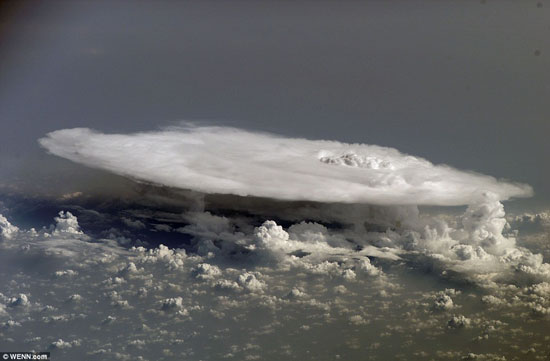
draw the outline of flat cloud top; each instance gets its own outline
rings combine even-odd
[[[361,144],[349,144],[333,141],[298,139],[225,127],[205,127],[184,126],[168,128],[160,131],[127,134],[104,134],[85,128],[64,129],[49,133],[38,142],[52,154],[92,167],[107,170],[117,174],[172,187],[190,189],[202,192],[264,197],[287,200],[305,200],[325,202],[364,203],[384,205],[462,205],[475,203],[489,193],[499,200],[533,195],[529,185],[501,181],[492,177],[468,171],[461,171],[445,165],[435,165],[424,159],[404,154],[392,148]]]

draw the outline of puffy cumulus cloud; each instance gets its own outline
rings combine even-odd
[[[349,318],[350,323],[354,324],[355,325],[363,325],[368,324],[368,320],[367,322],[361,315],[354,315]]]
[[[456,255],[459,259],[464,261],[473,260],[489,260],[490,258],[489,254],[480,246],[474,246],[466,244],[455,244],[451,249]]]
[[[463,230],[468,234],[465,241],[476,245],[480,245],[491,253],[496,254],[502,254],[506,249],[515,246],[515,239],[504,237],[502,233],[507,223],[505,216],[504,207],[494,194],[486,193],[482,199],[469,206],[462,217]]]
[[[181,315],[188,315],[188,311],[185,309],[183,299],[182,297],[174,297],[172,298],[168,298],[161,301],[161,309],[166,312],[176,312],[180,314]]]
[[[289,240],[289,235],[283,228],[274,221],[265,221],[261,226],[256,228],[254,232],[253,244],[251,248],[253,250],[257,250],[270,252],[274,254],[279,254],[283,257],[288,254],[296,250],[296,243]]]
[[[530,213],[528,212],[520,214],[510,215],[507,217],[508,221],[513,228],[521,231],[526,230],[528,231],[544,229],[550,229],[550,210],[548,210],[535,213]]]
[[[328,238],[328,231],[326,227],[320,224],[312,222],[299,222],[301,223],[292,225],[289,229],[289,234],[295,239],[300,241],[313,242],[327,242]]]
[[[254,273],[246,272],[238,276],[238,283],[247,290],[251,292],[262,292],[262,291],[266,285],[263,281],[258,280],[258,279]]]
[[[28,296],[25,294],[19,294],[19,295],[15,297],[11,297],[8,301],[8,306],[13,307],[25,307],[29,305],[30,303]]]
[[[465,328],[469,327],[471,323],[471,319],[468,318],[462,315],[454,315],[448,322],[448,327],[457,329],[460,328]]]
[[[286,265],[292,267],[296,267],[311,273],[323,273],[337,276],[352,282],[356,277],[358,271],[360,275],[374,276],[382,273],[378,268],[370,263],[369,256],[386,259],[399,259],[394,250],[386,249],[382,250],[371,246],[359,247],[355,244],[347,241],[340,235],[330,235],[325,227],[319,224],[302,222],[289,228],[290,234],[274,221],[265,221],[261,226],[254,228],[252,239],[240,241],[246,243],[246,249],[253,252],[260,263]]]
[[[77,275],[79,273],[73,270],[69,269],[68,270],[64,270],[58,271],[55,272],[54,275],[56,278],[69,277],[73,277]]]
[[[510,229],[509,232],[515,236],[517,240],[517,244],[522,247],[527,248],[533,252],[542,254],[546,261],[550,260],[550,244],[549,240],[550,230],[550,211],[547,210],[535,213],[528,212],[517,214],[508,214],[506,218],[509,224]]]
[[[205,127],[183,126],[159,131],[124,135],[120,134],[104,134],[85,128],[65,129],[49,133],[38,142],[51,153],[91,167],[99,168],[136,179],[173,187],[196,190],[201,192],[263,197],[288,200],[308,200],[326,202],[361,203],[388,205],[394,204],[457,205],[472,204],[485,192],[492,192],[498,200],[532,195],[530,186],[502,181],[484,175],[454,169],[445,165],[435,165],[424,159],[400,153],[396,149],[363,144],[348,144],[332,141],[318,141],[291,138],[224,127]]]
[[[13,238],[17,233],[19,231],[18,227],[15,226],[10,223],[7,219],[7,218],[0,214],[0,240],[9,240]]]
[[[366,274],[370,276],[376,276],[380,274],[381,274],[381,270],[375,266],[371,263],[369,258],[364,258],[357,262],[358,263],[356,271],[357,272]]]
[[[161,244],[158,248],[151,249],[147,249],[141,246],[137,247],[133,247],[129,249],[137,254],[137,261],[141,263],[162,263],[166,265],[170,270],[180,270],[184,267],[184,263],[187,257],[185,250],[181,249],[171,249],[166,246]]]
[[[81,295],[77,294],[71,294],[67,300],[69,302],[77,302],[77,303],[82,301],[83,299],[83,297]]]
[[[506,217],[512,231],[517,236],[519,245],[530,249],[536,252],[543,254],[545,260],[550,260],[550,244],[549,240],[550,228],[550,213],[549,209],[544,211],[536,212],[528,212],[516,214],[510,214]]]
[[[69,342],[62,339],[59,339],[51,343],[50,348],[51,349],[62,349],[71,348],[76,346],[80,346],[80,341],[78,340],[74,340]]]
[[[343,228],[331,229],[319,223],[302,221],[291,225],[286,229],[271,219],[245,233],[236,230],[232,219],[207,212],[186,213],[183,217],[196,222],[183,227],[195,236],[197,254],[209,257],[235,258],[263,264],[297,268],[312,274],[329,274],[347,281],[353,281],[359,277],[384,275],[380,268],[372,264],[369,258],[391,260],[407,259],[416,262],[429,263],[444,274],[448,271],[458,272],[463,278],[483,284],[490,280],[502,283],[517,282],[533,282],[548,279],[550,271],[542,256],[516,244],[516,235],[510,232],[501,203],[491,194],[485,194],[481,200],[469,206],[463,215],[457,216],[454,222],[450,219],[421,217],[415,212],[371,212],[369,222],[353,224]],[[194,273],[201,279],[215,279],[198,265]],[[219,281],[217,288],[237,289],[235,281]],[[400,218],[392,223],[390,214]],[[382,214],[381,220],[377,222],[376,214]],[[404,214],[408,214],[410,218],[404,218]]]
[[[301,289],[294,287],[286,296],[287,298],[292,299],[296,299],[303,298],[307,296],[306,293],[301,290]]]
[[[445,292],[440,292],[436,295],[434,300],[433,307],[436,310],[440,310],[447,311],[453,309],[455,306],[453,301],[451,297],[448,292],[444,291]]]
[[[543,282],[537,283],[524,287],[519,287],[512,285],[505,287],[499,287],[495,285],[490,289],[491,294],[487,294],[482,296],[481,300],[491,312],[500,311],[513,312],[529,319],[535,318],[545,320],[550,319],[550,284],[544,280]]]
[[[449,271],[458,272],[461,277],[484,285],[489,280],[505,283],[520,283],[526,284],[550,279],[550,264],[544,262],[545,249],[544,242],[548,237],[538,237],[537,242],[521,239],[518,243],[518,233],[511,228],[507,221],[503,205],[493,193],[483,193],[479,199],[467,207],[463,215],[445,217],[421,215],[410,213],[409,218],[401,218],[392,226],[388,219],[378,222],[371,218],[363,231],[356,225],[353,232],[344,233],[347,240],[351,239],[359,247],[363,247],[363,253],[373,246],[380,250],[391,250],[402,259],[408,259],[422,268],[429,264],[444,275]],[[382,228],[373,227],[377,223],[382,224]],[[373,252],[369,251],[368,255],[375,256]]]
[[[11,320],[9,320],[3,323],[2,328],[8,329],[9,328],[16,327],[20,327],[21,325],[21,323]]]
[[[194,270],[193,272],[195,276],[195,278],[202,280],[213,280],[218,277],[222,275],[222,273],[220,269],[216,265],[212,265],[208,263],[200,263]]]
[[[230,252],[216,252],[212,255],[197,254],[198,243],[186,251],[165,245],[126,249],[116,242],[68,232],[58,236],[52,234],[55,227],[34,232],[21,229],[11,239],[0,243],[0,332],[0,349],[49,350],[56,359],[67,360],[83,357],[88,360],[125,359],[151,360],[178,357],[192,359],[278,359],[282,353],[296,359],[386,359],[390,355],[396,359],[460,359],[472,353],[482,360],[482,354],[508,359],[544,358],[550,351],[544,328],[550,318],[550,281],[500,283],[489,276],[484,287],[461,281],[456,283],[409,261],[413,256],[432,257],[446,266],[477,261],[452,258],[454,244],[468,246],[475,252],[491,234],[477,231],[484,228],[479,223],[465,231],[462,236],[477,232],[479,238],[461,237],[456,227],[463,228],[462,219],[446,227],[436,221],[407,226],[407,230],[397,227],[367,231],[354,226],[334,228],[329,225],[311,222],[281,223],[269,221],[241,229],[231,216],[185,214],[186,219],[194,219],[196,242],[204,241],[216,234],[218,238],[212,247],[224,247],[223,243],[235,243]],[[504,264],[529,264],[518,247],[518,252],[507,251],[500,255],[487,253],[490,260]],[[399,258],[384,257],[383,247],[400,249]],[[449,238],[444,248],[436,247],[437,237]],[[490,223],[490,206],[478,217]],[[71,252],[51,252],[61,247]],[[411,240],[411,232],[416,232],[416,243]],[[382,236],[389,239],[376,247]],[[373,256],[376,248],[382,257]],[[278,257],[265,257],[273,252]],[[234,234],[226,239],[225,232]]]
[[[77,235],[81,235],[84,233],[80,229],[77,218],[70,212],[59,211],[59,216],[54,218],[56,222],[55,228],[52,234],[56,236],[64,235],[68,235],[72,236]]]

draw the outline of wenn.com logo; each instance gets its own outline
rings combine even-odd
[[[50,352],[0,352],[0,361],[7,360],[50,360]]]

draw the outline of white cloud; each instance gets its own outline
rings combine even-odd
[[[77,294],[72,294],[68,299],[69,302],[80,302],[84,299],[83,298],[81,295]]]
[[[50,348],[53,349],[64,349],[71,348],[75,346],[80,346],[80,342],[79,340],[75,340],[68,342],[61,339],[58,339],[58,340],[51,343]]]
[[[81,235],[84,233],[80,229],[77,218],[73,214],[69,212],[60,211],[59,216],[54,218],[56,222],[55,228],[52,234],[58,236],[64,235],[68,235],[73,236],[77,235]]]
[[[550,210],[548,210],[535,213],[527,212],[508,216],[507,219],[511,226],[512,230],[518,230],[520,235],[531,234],[535,234],[539,233],[546,234],[550,231]]]
[[[13,307],[24,307],[29,305],[30,304],[29,297],[25,294],[19,294],[17,297],[13,297],[8,300],[8,306]]]
[[[387,205],[397,204],[460,205],[473,203],[489,191],[499,200],[532,195],[530,186],[495,180],[495,178],[471,172],[457,170],[445,165],[435,165],[424,159],[403,154],[395,149],[363,144],[348,144],[332,141],[318,141],[290,138],[223,127],[198,127],[186,126],[154,132],[130,134],[104,134],[84,128],[66,129],[49,133],[38,142],[51,153],[93,167],[103,169],[136,179],[179,188],[190,189],[208,193],[247,195],[289,200],[309,200],[327,202],[364,203]]]
[[[462,223],[464,227],[464,231],[468,233],[468,237],[467,242],[477,245],[481,245],[488,252],[494,254],[502,254],[506,249],[515,246],[515,239],[508,238],[504,237],[502,233],[507,223],[505,218],[504,206],[492,195],[486,195],[483,199],[469,206],[462,218]]]
[[[222,274],[221,270],[216,266],[208,263],[200,263],[194,270],[193,272],[195,276],[195,278],[203,280],[212,280],[218,277]]]
[[[273,255],[276,255],[280,258],[291,252],[296,250],[296,243],[289,240],[289,235],[283,228],[273,221],[265,221],[260,227],[255,228],[253,239],[253,249],[256,250],[268,252]]]
[[[353,270],[349,269],[345,269],[342,273],[343,278],[348,281],[352,281],[356,279],[356,274]]]
[[[254,273],[246,272],[238,276],[238,283],[247,290],[251,292],[262,292],[266,285],[263,281],[258,280],[258,279]]]
[[[458,315],[458,316],[455,315],[449,320],[447,325],[449,328],[453,328],[457,329],[458,328],[466,328],[470,326],[471,321],[472,320],[462,315]]]
[[[306,295],[306,293],[302,290],[298,288],[294,287],[286,296],[287,298],[292,299],[297,299],[304,298]]]
[[[181,315],[188,315],[188,311],[185,308],[183,302],[183,298],[178,296],[179,297],[169,298],[165,299],[161,301],[161,310],[167,312],[176,312]]]
[[[146,263],[155,263],[160,262],[166,264],[167,267],[172,270],[182,269],[185,261],[187,257],[185,250],[181,249],[171,249],[162,244],[157,248],[148,250],[143,247],[132,247],[131,251],[137,253],[139,262]]]
[[[361,315],[354,315],[349,318],[350,323],[357,326],[362,325],[368,324],[368,320],[367,322]]]
[[[16,235],[19,230],[16,226],[12,225],[4,216],[0,214],[0,240],[11,240]]]
[[[312,222],[301,222],[291,226],[288,231],[290,236],[294,239],[299,241],[315,243],[320,242],[325,242],[329,241],[328,232],[327,228],[320,224]]]
[[[447,311],[453,309],[455,306],[453,301],[451,297],[445,292],[440,292],[435,297],[433,305],[434,309],[439,310]]]
[[[237,290],[241,288],[237,282],[224,279],[221,280],[219,280],[215,283],[215,287],[221,289],[233,290]]]
[[[220,253],[208,258],[162,245],[154,249],[136,248],[128,252],[116,243],[74,235],[52,236],[44,230],[33,236],[20,229],[11,241],[0,243],[0,276],[4,280],[0,285],[0,346],[44,350],[50,347],[60,360],[80,353],[91,359],[154,359],[161,352],[192,359],[220,358],[230,353],[237,359],[244,359],[254,351],[268,358],[276,358],[286,351],[303,359],[330,357],[335,345],[348,345],[338,350],[343,359],[361,358],[370,344],[369,355],[382,359],[386,354],[420,355],[424,359],[459,359],[470,351],[473,336],[478,343],[490,338],[495,342],[478,345],[486,352],[512,359],[521,353],[512,348],[513,344],[539,344],[533,354],[542,357],[547,353],[545,334],[540,332],[550,317],[550,288],[548,281],[522,284],[523,268],[542,268],[542,260],[519,248],[512,248],[500,256],[487,253],[486,258],[458,257],[450,244],[468,246],[474,254],[479,246],[459,242],[483,243],[486,237],[469,239],[468,233],[484,227],[479,224],[460,235],[435,224],[425,233],[423,224],[418,227],[416,249],[401,252],[402,259],[366,257],[364,250],[373,234],[359,230],[331,229],[319,224],[299,222],[285,229],[273,221],[254,230],[251,225],[240,237],[219,238],[222,243],[244,238],[244,244],[259,247],[240,254]],[[429,256],[441,261],[446,272],[456,264],[491,263],[490,269],[481,271],[485,281],[475,285],[461,282],[453,284],[437,272],[425,272]],[[385,244],[398,250],[407,234],[397,227],[383,235],[389,239]],[[210,230],[230,232],[232,220],[209,219],[213,224]],[[273,249],[283,256],[275,262],[265,262],[258,254]],[[452,240],[444,248],[431,243],[444,234]],[[40,273],[24,266],[12,271],[18,265],[28,265],[29,260],[45,269]],[[14,302],[23,302],[25,294],[29,307],[9,307]],[[288,253],[301,248],[310,254],[298,257]],[[495,265],[512,268],[511,274],[498,271]],[[70,252],[53,254],[50,249],[67,248]],[[480,212],[480,218],[492,222],[488,212]],[[415,255],[423,258],[423,263],[408,262]],[[302,352],[308,343],[317,347],[307,347],[308,353]],[[441,351],[434,350],[431,344],[437,344]],[[328,334],[322,343],[314,343]],[[511,324],[499,323],[498,317]],[[355,234],[354,243],[347,240]],[[355,332],[361,327],[361,337]],[[452,226],[462,227],[460,221]]]
[[[56,278],[67,277],[73,277],[77,275],[79,273],[73,270],[69,269],[67,270],[57,271],[53,274]]]
[[[21,323],[13,320],[8,320],[3,323],[2,328],[7,329],[15,327],[20,327],[21,325]]]
[[[356,271],[366,274],[370,276],[375,276],[380,275],[382,271],[377,268],[376,266],[372,265],[369,259],[370,258],[364,258],[358,261],[358,265]]]

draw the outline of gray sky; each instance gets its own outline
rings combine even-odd
[[[550,92],[550,2],[522,1],[389,2],[349,3],[309,2],[68,2],[25,3],[3,12],[0,45],[0,172],[6,181],[14,174],[29,176],[38,183],[58,178],[66,182],[81,169],[47,155],[37,146],[36,139],[55,129],[86,126],[108,132],[149,130],[184,119],[270,131],[291,136],[359,142],[389,146],[433,161],[531,184],[537,192],[533,202],[547,205],[550,200],[549,176]]]

